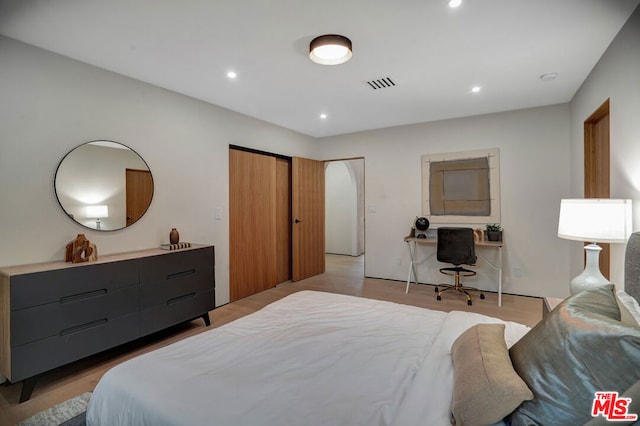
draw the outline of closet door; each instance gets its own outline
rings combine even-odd
[[[292,280],[297,281],[325,272],[325,171],[323,162],[302,158],[294,157],[292,164],[292,243],[293,249],[292,259],[293,265]]]
[[[229,180],[230,284],[230,300],[234,301],[275,286],[277,282],[276,195],[276,158],[259,154],[229,149]]]

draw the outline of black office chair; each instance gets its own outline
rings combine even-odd
[[[454,285],[444,284],[436,285],[437,299],[439,302],[443,293],[449,290],[454,290],[466,295],[468,305],[472,306],[472,298],[468,291],[480,291],[480,300],[485,298],[483,291],[475,288],[462,286],[460,282],[460,277],[467,277],[476,275],[476,272],[462,267],[461,265],[475,265],[477,258],[475,254],[475,248],[474,233],[471,228],[447,227],[441,227],[437,229],[437,260],[441,262],[453,264],[455,267],[446,267],[439,269],[442,274],[454,276]]]

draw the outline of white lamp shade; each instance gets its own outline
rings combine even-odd
[[[561,202],[558,229],[558,237],[571,240],[587,242],[618,243],[626,242],[632,231],[632,202],[628,199],[563,199]]]
[[[90,206],[86,206],[86,217],[91,218],[104,218],[108,217],[108,206],[106,205],[94,205]]]

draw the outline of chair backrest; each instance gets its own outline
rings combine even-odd
[[[469,228],[455,227],[441,227],[437,229],[437,260],[441,262],[453,264],[457,266],[464,264],[467,265],[474,265],[476,262],[474,234],[473,229]]]

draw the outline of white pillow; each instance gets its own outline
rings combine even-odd
[[[619,290],[616,294],[616,298],[621,315],[621,321],[627,325],[636,326],[640,326],[640,306],[637,300],[622,290]]]

